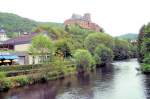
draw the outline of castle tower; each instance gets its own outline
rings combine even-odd
[[[85,20],[91,22],[91,17],[90,13],[85,13],[83,17]]]

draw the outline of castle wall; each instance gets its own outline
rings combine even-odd
[[[86,13],[88,14],[86,14],[81,18],[80,19],[78,18],[75,19],[75,15],[74,14],[74,18],[69,19],[64,22],[65,25],[68,25],[77,24],[83,28],[96,31],[96,32],[100,32],[101,30],[101,28],[96,24],[91,22],[90,14]]]

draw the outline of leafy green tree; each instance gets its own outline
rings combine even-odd
[[[143,63],[141,67],[143,72],[150,72],[150,23],[149,23],[146,25],[142,26],[142,28],[140,30],[138,41],[138,47],[139,57],[138,58],[141,63]]]
[[[126,59],[130,57],[130,52],[129,54],[130,51],[129,42],[125,40],[117,39],[115,39],[115,46],[113,50],[114,54],[114,58],[115,60],[119,60]]]
[[[95,49],[99,44],[103,44],[108,47],[112,49],[113,49],[114,45],[114,41],[112,37],[104,33],[92,33],[88,35],[85,39],[84,44],[85,48],[86,48],[93,54]]]
[[[67,34],[68,33],[64,31],[64,28],[57,26],[52,26],[45,24],[47,25],[41,25],[34,29],[33,31],[37,33],[39,33],[46,32],[51,38],[55,40],[55,39],[59,39],[64,38]]]
[[[144,35],[144,31],[145,25],[143,25],[140,30],[139,32],[138,39],[138,46],[137,44],[138,48],[138,58],[139,62],[143,62],[144,56],[144,50],[143,52],[144,47],[142,46],[144,46],[143,41]]]
[[[53,43],[49,37],[45,35],[41,34],[40,34],[36,36],[32,39],[32,41],[31,45],[29,49],[29,53],[33,54],[35,56],[36,55],[41,56],[41,61],[44,62],[45,60],[44,56],[45,57],[46,57],[50,55],[52,55],[54,48]]]
[[[58,55],[61,55],[62,53],[63,57],[67,58],[66,57],[72,56],[71,53],[71,47],[70,49],[71,45],[70,46],[69,42],[67,42],[67,39],[59,39],[61,40],[57,40],[55,43],[56,51],[54,52]]]
[[[65,29],[68,33],[69,34],[69,38],[73,39],[74,41],[74,46],[76,46],[76,48],[83,48],[84,44],[84,41],[85,37],[92,31],[90,31],[86,29],[81,28],[79,25],[69,25],[68,27],[68,24],[65,28]]]
[[[109,48],[102,44],[101,44],[97,46],[94,52],[94,57],[97,65],[101,65],[110,64],[108,63],[112,62],[113,58],[113,51]]]
[[[95,62],[92,56],[88,50],[80,49],[79,49],[75,51],[74,57],[76,61],[78,71],[81,72],[81,71],[85,71],[94,67],[95,66]]]
[[[131,58],[137,58],[138,56],[137,44],[133,45],[135,44],[129,43],[129,53]]]

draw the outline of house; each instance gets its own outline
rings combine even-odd
[[[18,63],[23,65],[24,64],[34,64],[32,63],[36,64],[40,62],[41,61],[40,56],[33,57],[28,51],[29,48],[31,44],[32,40],[32,38],[38,35],[38,33],[24,33],[24,34],[15,38],[12,38],[3,42],[4,43],[0,45],[1,50],[2,49],[12,50],[15,51],[10,54],[15,55],[19,56],[18,57]],[[44,35],[47,35],[45,32]]]
[[[64,25],[69,25],[76,24],[83,28],[91,30],[98,32],[101,32],[102,30],[102,28],[97,24],[92,22],[91,19],[91,15],[89,13],[85,13],[84,16],[79,15],[77,14],[73,14],[71,18],[66,20],[64,23]]]
[[[8,40],[8,38],[4,29],[0,29],[0,44],[4,41]]]
[[[33,36],[34,38],[37,34],[38,36],[38,33],[34,33],[26,34],[27,33],[24,34],[19,36],[15,38],[12,38],[3,42],[3,45],[12,45],[13,47],[13,49],[12,50],[20,52],[28,51],[28,49],[31,43]]]

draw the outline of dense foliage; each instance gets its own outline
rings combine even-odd
[[[140,31],[138,45],[139,57],[139,61],[143,63],[142,68],[144,72],[150,72],[150,23],[142,27]]]
[[[108,47],[112,49],[113,49],[114,45],[114,41],[112,37],[104,33],[90,33],[85,39],[84,44],[85,48],[86,48],[93,54],[95,50],[95,49],[99,44],[103,44]]]
[[[113,51],[109,48],[102,44],[101,44],[97,46],[94,52],[94,57],[97,65],[101,65],[102,64],[103,65],[111,63],[113,59]]]
[[[45,56],[48,57],[50,57],[52,55],[54,47],[53,48],[53,43],[50,38],[45,35],[41,34],[38,35],[34,37],[33,37],[30,48],[29,49],[29,53],[30,53],[34,56],[38,55],[41,56],[41,62],[47,61],[44,59],[46,59]]]
[[[130,56],[129,51],[130,51],[129,47],[129,43],[127,41],[118,39],[115,39],[115,46],[113,50],[114,54],[114,58],[115,60],[119,60],[126,59],[130,57],[129,54]]]
[[[55,43],[56,51],[55,50],[56,55],[62,56],[66,58],[73,55],[71,55],[71,50],[70,46],[72,45],[68,44],[70,43],[66,41],[68,40],[61,39],[59,41],[58,39]]]
[[[79,49],[85,49],[89,51],[93,58],[94,56],[95,58],[96,64],[100,65],[106,63],[106,62],[110,64],[114,57],[115,60],[119,60],[126,59],[132,57],[136,57],[136,46],[134,46],[129,42],[125,40],[115,39],[109,35],[105,33],[100,32],[96,32],[81,28],[80,26],[76,25],[69,25],[64,28],[60,27],[50,27],[47,25],[44,25],[40,26],[35,29],[34,28],[34,32],[41,33],[47,33],[50,38],[52,38],[52,39],[54,43],[55,55],[65,58],[69,58],[67,57],[73,58],[73,53],[74,53]],[[98,61],[99,59],[99,63]]]
[[[77,65],[77,69],[81,72],[81,71],[85,71],[86,70],[87,71],[89,69],[93,68],[93,67],[95,64],[95,60],[94,59],[88,50],[80,49],[76,50],[76,51],[74,55],[75,60]]]

